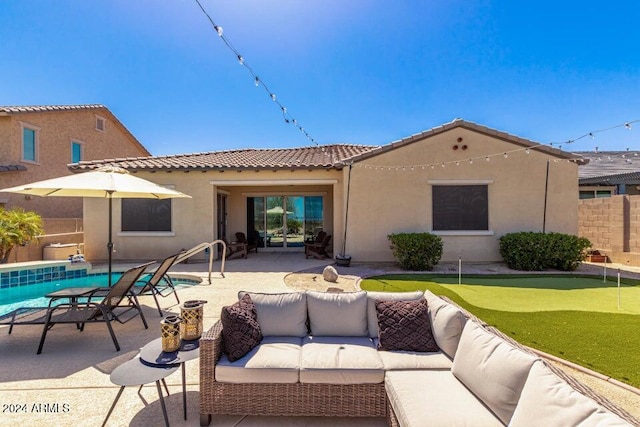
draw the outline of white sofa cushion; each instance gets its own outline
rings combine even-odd
[[[367,337],[345,337],[312,336],[303,338],[300,383],[352,384],[359,384],[380,383],[384,381],[384,369],[382,361],[371,339]]]
[[[434,338],[440,349],[450,357],[454,358],[466,320],[464,315],[458,308],[451,304],[446,302],[429,291],[425,291],[424,295],[428,303],[429,311]]]
[[[263,336],[288,336],[303,337],[307,335],[307,298],[305,292],[280,293],[275,294],[246,292],[242,291],[237,295],[241,298],[248,293],[256,308],[257,318]]]
[[[467,321],[453,362],[452,373],[502,420],[504,424],[508,424],[513,414],[531,367],[537,358],[516,348],[500,338],[484,329],[474,321]]]
[[[377,314],[375,304],[375,300],[390,301],[395,301],[418,300],[422,298],[424,294],[422,291],[406,292],[377,292],[371,291],[367,293],[367,320],[369,336],[373,338],[377,338],[379,332]]]
[[[349,293],[330,293],[311,291],[307,291],[307,301],[311,334],[315,336],[343,336],[364,337],[368,337],[367,324],[367,295],[365,291]]]
[[[265,336],[260,344],[246,355],[234,362],[230,362],[224,354],[215,366],[215,380],[222,383],[297,383],[299,379],[299,372],[302,338],[287,336],[283,337]]]
[[[385,375],[385,387],[389,401],[398,419],[400,425],[404,427],[411,427],[436,426],[440,427],[479,426],[487,427],[496,426],[503,426],[500,420],[489,410],[459,381],[448,370],[424,370],[422,371],[388,371]]]
[[[590,398],[573,389],[569,384],[555,374],[541,361],[536,361],[532,367],[509,425],[514,427],[523,426],[611,426],[624,426],[630,425],[614,414],[606,410]]]
[[[452,369],[452,360],[448,358],[442,351],[425,353],[423,352],[396,351],[379,351],[378,353],[383,362],[385,371],[394,370],[421,370],[425,369],[448,370]]]

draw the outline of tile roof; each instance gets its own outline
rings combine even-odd
[[[23,165],[0,165],[0,173],[5,172],[25,171],[28,169]]]
[[[109,159],[94,161],[84,161],[69,167],[73,170],[84,170],[93,169],[105,164],[117,166],[130,170],[209,170],[232,169],[305,169],[342,168],[348,160],[360,154],[380,148],[377,146],[371,146],[344,144],[331,144],[333,145],[272,149],[242,149],[174,155]]]
[[[627,173],[640,171],[640,153],[636,151],[635,152],[621,151],[604,151],[592,152],[574,152],[579,155],[591,160],[587,165],[579,166],[579,179],[623,174]]]
[[[640,172],[629,172],[626,173],[611,175],[593,177],[581,178],[579,180],[579,185],[608,185],[631,184],[635,185],[640,184]]]
[[[23,113],[44,112],[57,111],[82,110],[87,109],[106,109],[105,105],[99,104],[87,104],[85,105],[56,105],[12,106],[0,106],[0,112],[4,112],[10,114]]]

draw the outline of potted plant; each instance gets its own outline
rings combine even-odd
[[[0,208],[0,264],[7,263],[10,253],[15,246],[21,245],[23,246],[29,243],[39,235],[43,233],[42,218],[37,213],[30,211],[26,211],[21,208],[16,208],[11,210],[7,210]]]

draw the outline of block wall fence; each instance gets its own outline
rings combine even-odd
[[[578,228],[579,236],[588,238],[595,249],[605,252],[611,262],[635,265],[640,265],[640,195],[619,195],[608,198],[584,199],[579,201]]]

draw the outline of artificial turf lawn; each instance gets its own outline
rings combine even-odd
[[[480,318],[523,344],[571,361],[640,388],[640,282],[625,279],[621,287],[621,310],[617,309],[617,284],[614,280],[603,283],[602,277],[536,275],[532,276],[510,275],[506,276],[488,275],[463,277],[462,285],[458,285],[458,275],[388,275],[364,280],[361,285],[362,289],[379,291],[409,291],[427,289],[436,294],[446,296]]]

